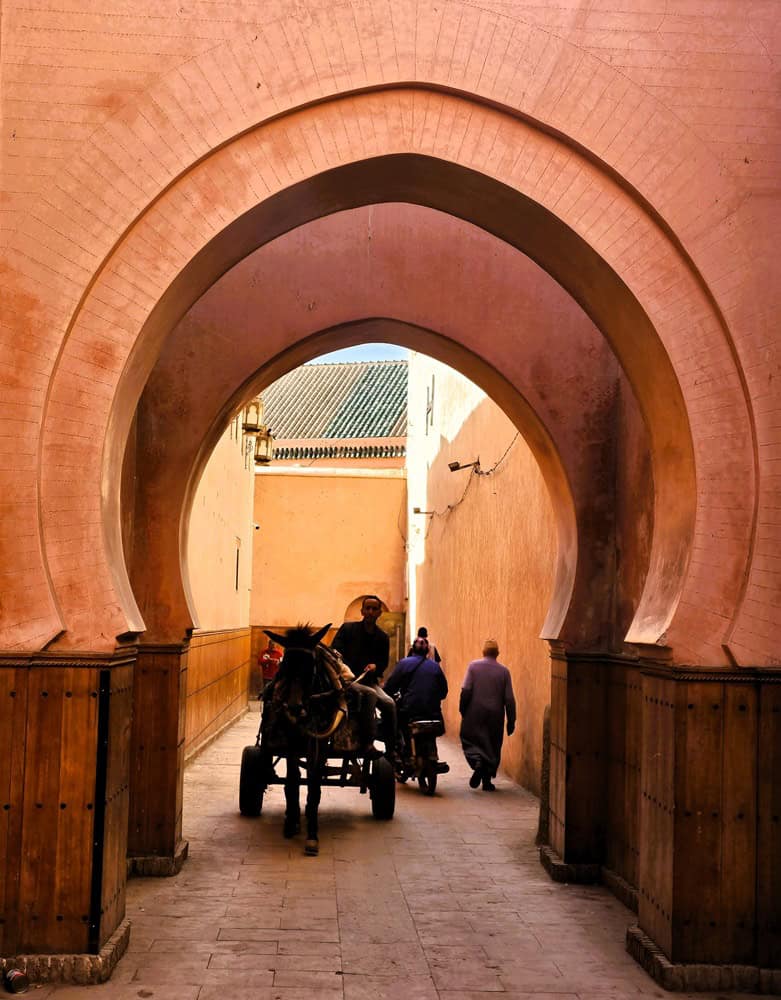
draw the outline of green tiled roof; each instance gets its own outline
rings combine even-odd
[[[402,437],[406,435],[407,417],[407,361],[364,362],[304,365],[287,374],[267,388],[262,394],[264,405],[264,421],[276,439],[337,439]]]

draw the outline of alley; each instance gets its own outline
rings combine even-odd
[[[537,820],[537,799],[500,776],[496,795],[467,789],[467,770],[454,741],[442,741],[441,754],[453,766],[435,799],[424,798],[414,786],[399,788],[395,820],[386,824],[372,820],[369,799],[353,789],[325,789],[321,814],[321,852],[319,858],[304,857],[302,837],[286,842],[281,835],[283,794],[278,786],[268,793],[261,819],[243,819],[237,811],[237,789],[241,747],[253,741],[259,715],[250,713],[206,750],[186,771],[184,826],[191,857],[176,879],[135,879],[128,885],[128,914],[132,921],[131,946],[108,984],[98,987],[48,987],[31,992],[37,997],[152,1000],[468,1000],[497,993],[515,1000],[592,1000],[667,996],[624,952],[624,929],[635,917],[602,888],[554,885],[540,867],[533,841]]]

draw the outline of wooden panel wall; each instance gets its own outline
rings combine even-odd
[[[758,747],[759,772],[758,803],[757,937],[759,966],[769,968],[781,968],[781,682],[762,684],[760,695]]]
[[[183,771],[184,733],[183,717],[188,663],[186,647],[177,644],[170,646],[140,646],[134,679],[130,772],[130,800],[128,830],[128,850],[131,856],[157,856],[173,857],[181,837],[182,812],[181,807],[181,791]]]
[[[678,684],[676,720],[676,817],[674,889],[673,960],[693,962],[754,962],[754,917],[756,901],[756,797],[757,691],[753,684],[689,681]]]
[[[25,667],[0,667],[0,713],[4,721],[0,728],[0,954],[8,955],[18,951],[18,915],[23,805],[24,801],[24,758],[27,717],[28,671]]]
[[[187,702],[185,733],[185,758],[196,752],[201,745],[246,709],[249,691],[251,640],[251,628],[196,634],[191,639],[188,657]]]
[[[21,902],[18,950],[29,951],[35,949],[45,952],[88,951],[92,875],[92,834],[94,817],[98,703],[98,671],[94,669],[31,668],[28,675],[28,718],[25,755],[25,792],[22,825],[20,897]]]
[[[4,849],[0,866],[0,952],[9,955],[16,953],[83,953],[100,949],[124,915],[124,857],[126,852],[127,768],[126,734],[130,716],[129,688],[133,668],[129,662],[115,666],[96,661],[16,665],[0,663],[0,694],[6,722],[0,729],[0,835]],[[109,709],[111,688],[120,686],[125,690],[112,719],[99,746],[99,719],[101,711],[101,677],[110,691],[103,704]],[[110,785],[95,784],[101,753],[109,762]],[[105,787],[111,788],[111,800],[104,810]],[[105,818],[105,840],[96,827]]]
[[[607,796],[607,755],[606,750],[607,668],[604,663],[587,657],[577,658],[569,655],[567,667],[566,820],[564,862],[583,864],[603,864],[605,859]]]
[[[614,662],[608,669],[608,697],[607,714],[608,790],[606,846],[606,865],[635,889],[638,884],[640,785],[640,763],[642,710],[641,675],[638,667]]]
[[[641,693],[643,717],[641,731],[640,779],[641,783],[639,842],[641,846],[638,868],[638,913],[640,926],[667,955],[671,955],[673,940],[673,874],[675,791],[675,681],[654,676],[643,676]]]
[[[133,687],[133,668],[128,666],[111,671],[109,695],[108,741],[106,765],[104,833],[102,849],[102,884],[100,898],[100,924],[98,936],[99,942],[107,940],[125,916],[125,905],[127,838],[129,809],[130,745]]]
[[[565,660],[551,657],[551,703],[550,726],[550,799],[549,826],[550,846],[563,859],[565,851],[566,788],[567,718],[567,664]]]
[[[759,691],[755,684],[730,684],[723,685],[723,750],[722,783],[719,808],[721,820],[720,853],[721,893],[718,921],[721,931],[716,953],[721,957],[715,960],[750,964],[756,962],[757,850],[757,749],[759,701]]]

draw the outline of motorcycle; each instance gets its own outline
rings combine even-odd
[[[449,772],[449,765],[439,760],[436,739],[444,734],[444,725],[440,719],[413,720],[403,727],[404,751],[396,776],[398,782],[403,783],[410,779],[416,779],[423,795],[433,796],[436,790],[438,775]]]

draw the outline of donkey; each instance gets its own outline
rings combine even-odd
[[[307,783],[305,854],[318,854],[318,812],[321,796],[321,781],[327,758],[326,742],[346,716],[346,704],[343,685],[339,673],[329,661],[325,647],[318,645],[330,627],[330,623],[316,632],[307,625],[300,625],[281,635],[265,629],[265,633],[285,650],[263,715],[268,712],[270,732],[268,736],[283,746],[286,763],[284,837],[291,838],[300,831],[300,790],[301,780],[300,761],[304,757]]]

